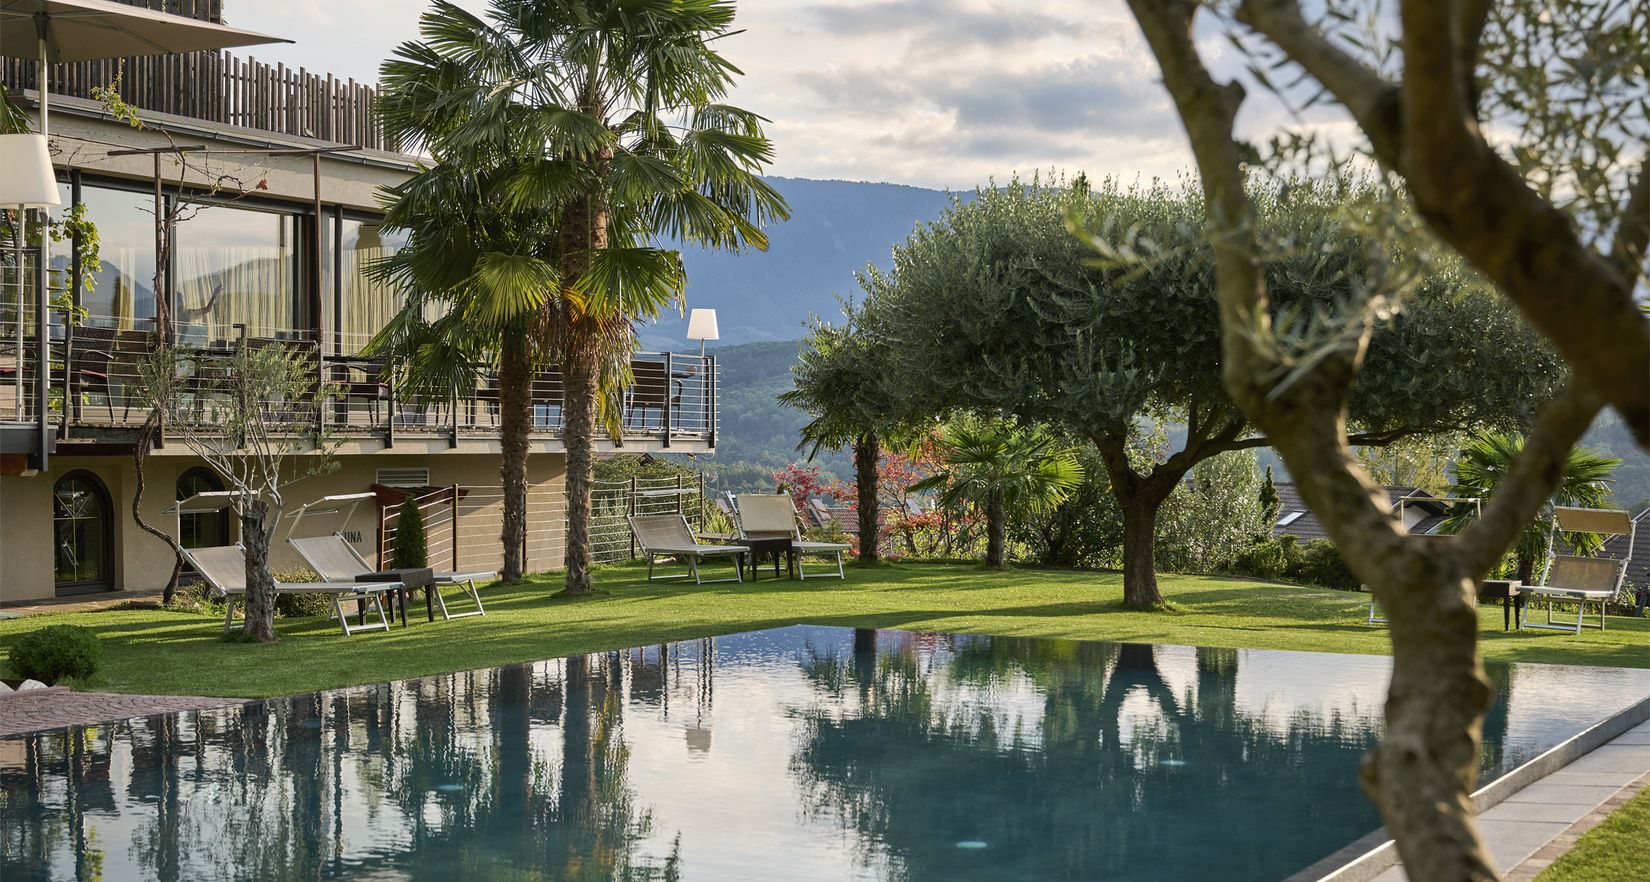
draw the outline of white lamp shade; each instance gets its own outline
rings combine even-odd
[[[718,340],[719,336],[716,312],[714,309],[697,309],[691,309],[687,334],[687,339],[694,340]]]
[[[51,161],[46,136],[37,134],[0,134],[0,206],[33,208],[54,207],[62,204]]]

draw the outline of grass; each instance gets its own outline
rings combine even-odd
[[[93,628],[104,640],[103,670],[82,687],[125,692],[264,697],[800,623],[1009,635],[1376,654],[1389,652],[1386,629],[1365,624],[1366,595],[1209,577],[1162,576],[1159,582],[1174,611],[1138,612],[1122,609],[1120,574],[1029,569],[990,572],[967,564],[912,563],[850,569],[848,582],[772,580],[743,585],[646,582],[642,568],[605,568],[598,573],[599,595],[558,599],[559,573],[515,585],[484,588],[487,616],[429,624],[416,613],[411,628],[345,637],[324,618],[278,619],[279,642],[263,647],[221,641],[221,618],[157,608],[42,615],[0,622],[0,648],[29,630],[61,622]],[[1501,632],[1501,608],[1487,605],[1480,609],[1483,654],[1489,659],[1650,668],[1650,620],[1611,618],[1608,632]]]
[[[1617,809],[1601,824],[1584,834],[1573,847],[1539,875],[1535,882],[1618,882],[1622,880],[1643,879],[1650,865],[1650,789],[1646,789]]]

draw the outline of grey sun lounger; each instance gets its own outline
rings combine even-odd
[[[790,536],[791,549],[796,558],[797,577],[804,580],[808,577],[804,564],[805,556],[834,557],[835,574],[815,572],[814,578],[829,577],[845,579],[842,556],[852,548],[846,543],[809,541],[802,538],[793,501],[788,494],[742,494],[735,497],[737,519],[742,534],[749,537]]]
[[[693,578],[696,584],[733,581],[742,583],[743,561],[748,549],[742,546],[700,544],[683,515],[679,513],[651,515],[632,515],[627,518],[638,545],[648,560],[648,580],[667,580]],[[735,566],[734,578],[704,579],[699,568],[700,563],[711,558],[731,558]],[[654,576],[655,561],[663,557],[685,560],[689,568],[689,573]]]
[[[312,568],[328,583],[354,583],[359,577],[376,572],[343,536],[335,533],[329,536],[291,539],[287,540]],[[466,572],[438,572],[434,572],[434,598],[444,620],[473,616],[484,615],[484,607],[476,586],[476,581],[496,578],[496,573],[488,571]],[[475,605],[474,610],[456,613],[450,612],[438,588],[445,586],[459,586]]]
[[[1519,586],[1518,591],[1547,601],[1547,623],[1533,623],[1527,614],[1520,627],[1566,631],[1579,634],[1582,627],[1605,628],[1605,607],[1617,594],[1624,580],[1636,537],[1637,523],[1627,511],[1563,507],[1555,507],[1553,524],[1548,539],[1548,565],[1541,584]],[[1626,552],[1620,557],[1586,557],[1552,553],[1558,532],[1594,534],[1605,537],[1628,536]],[[1554,620],[1554,603],[1576,603],[1574,621]],[[1585,613],[1589,604],[1597,604],[1598,618],[1596,623],[1586,621]]]
[[[361,630],[390,630],[381,600],[381,593],[399,588],[399,582],[338,583],[284,583],[276,580],[275,594],[318,594],[328,596],[345,636]],[[243,547],[239,545],[183,549],[183,555],[208,584],[215,595],[226,602],[225,632],[231,628],[236,599],[244,597],[247,591],[245,575],[246,560]],[[351,626],[342,605],[347,599],[366,604],[377,613],[377,623]]]

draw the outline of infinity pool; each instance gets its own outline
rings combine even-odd
[[[1380,657],[864,631],[803,626],[499,668],[0,741],[0,877],[7,881],[88,879],[629,880],[887,879],[1276,880],[1302,869],[1379,826],[1357,786],[1357,760],[1377,737],[1389,660]],[[1492,664],[1499,699],[1487,721],[1481,775],[1497,775],[1650,693],[1650,671]]]

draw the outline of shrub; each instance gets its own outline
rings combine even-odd
[[[23,635],[12,646],[9,659],[12,672],[19,678],[33,679],[54,685],[67,676],[83,680],[96,671],[101,661],[102,647],[96,634],[85,628],[69,625],[53,625]]]
[[[1291,564],[1298,556],[1293,537],[1283,536],[1254,543],[1239,550],[1228,562],[1224,569],[1231,574],[1269,580],[1279,579],[1289,572]]]
[[[420,568],[428,566],[427,546],[422,515],[414,498],[409,495],[403,501],[399,510],[397,525],[392,548],[391,569]]]
[[[1292,579],[1316,586],[1338,590],[1355,591],[1360,590],[1361,584],[1348,567],[1332,542],[1325,539],[1316,539],[1299,546],[1298,555],[1291,560],[1285,574]]]

